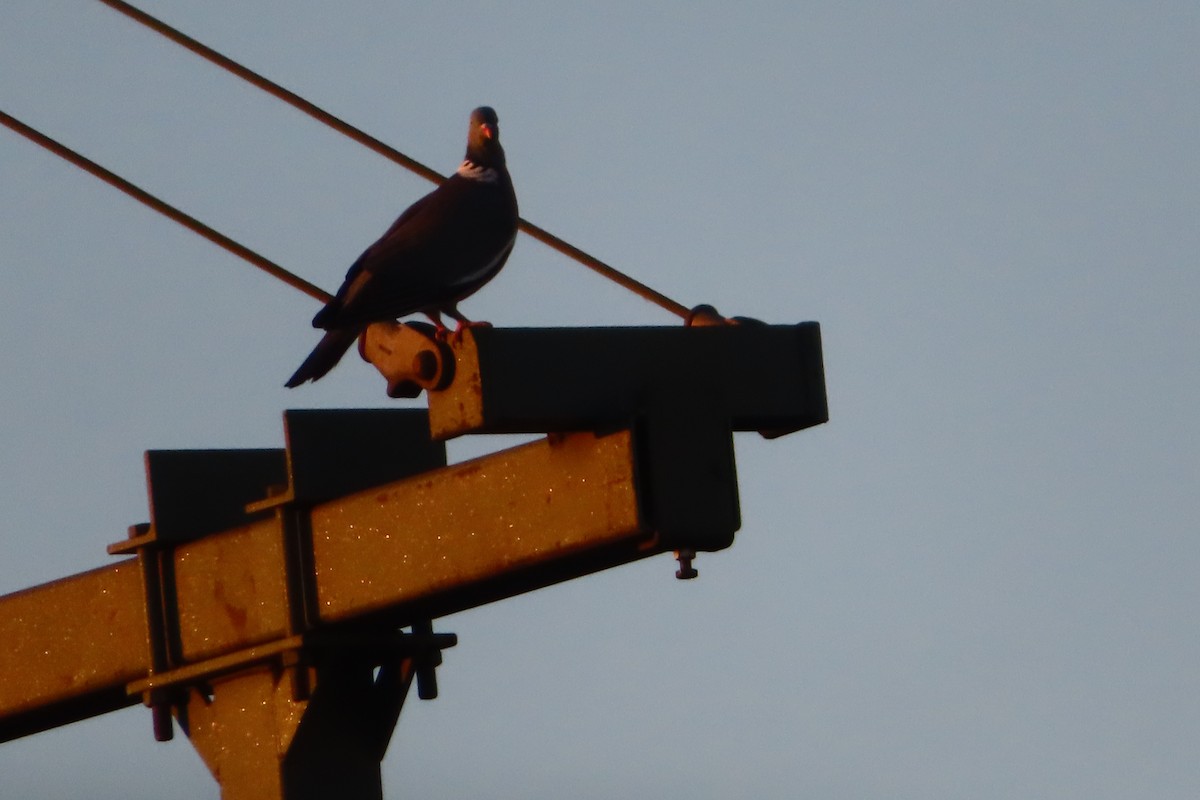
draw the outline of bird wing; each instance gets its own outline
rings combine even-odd
[[[453,302],[473,292],[497,271],[510,251],[515,234],[515,200],[504,186],[467,180],[455,175],[440,187],[413,204],[352,265],[334,301],[314,317],[314,326],[327,328],[361,324],[382,319],[392,319],[421,310]]]

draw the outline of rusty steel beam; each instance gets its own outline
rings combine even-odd
[[[440,616],[491,600],[584,574],[649,553],[650,536],[643,526],[635,480],[634,440],[629,430],[606,436],[583,434],[541,440],[481,459],[441,469],[384,490],[358,493],[315,509],[311,516],[312,547],[318,588],[317,611],[322,622],[348,621],[367,613],[386,613],[394,624],[407,625],[419,618]]]
[[[140,572],[134,561],[129,560],[0,597],[0,742],[137,703],[139,698],[126,696],[125,685],[148,671],[147,625]]]
[[[196,663],[214,659],[213,673],[229,670],[221,660],[285,639],[290,632],[284,518],[293,512],[300,519],[299,534],[310,550],[315,610],[305,629],[310,632],[343,625],[357,630],[363,622],[394,628],[584,574],[658,552],[640,509],[634,436],[626,430],[600,437],[586,433],[543,440],[390,483],[366,491],[272,517],[255,510],[248,524],[177,544],[163,552],[169,638],[177,670],[205,671]],[[143,574],[134,558],[0,598],[0,742],[138,702],[126,689],[144,687],[151,668]]]

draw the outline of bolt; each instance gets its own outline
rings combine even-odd
[[[698,577],[698,571],[691,565],[696,555],[695,550],[688,548],[675,550],[675,556],[679,563],[680,567],[675,574],[676,578],[682,580],[689,580]]]
[[[153,731],[154,731],[155,740],[159,742],[166,742],[173,740],[173,728],[171,710],[169,705],[162,702],[151,705]]]

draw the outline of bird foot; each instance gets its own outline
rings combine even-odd
[[[462,340],[464,330],[471,328],[489,328],[493,327],[491,323],[486,321],[478,321],[460,320],[452,331],[444,327],[437,330],[435,334],[440,341],[444,341],[453,344],[460,344]]]

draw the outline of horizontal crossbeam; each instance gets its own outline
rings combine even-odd
[[[300,509],[302,535],[310,541],[315,590],[313,631],[372,622],[393,629],[660,552],[640,513],[634,437],[628,430],[605,436],[583,434],[542,440]],[[151,689],[146,606],[141,571],[135,559],[0,597],[0,742],[135,703],[142,699],[128,691]],[[164,552],[178,620],[178,654],[187,666],[290,644],[283,538],[278,519],[260,516],[247,524],[177,545]]]

